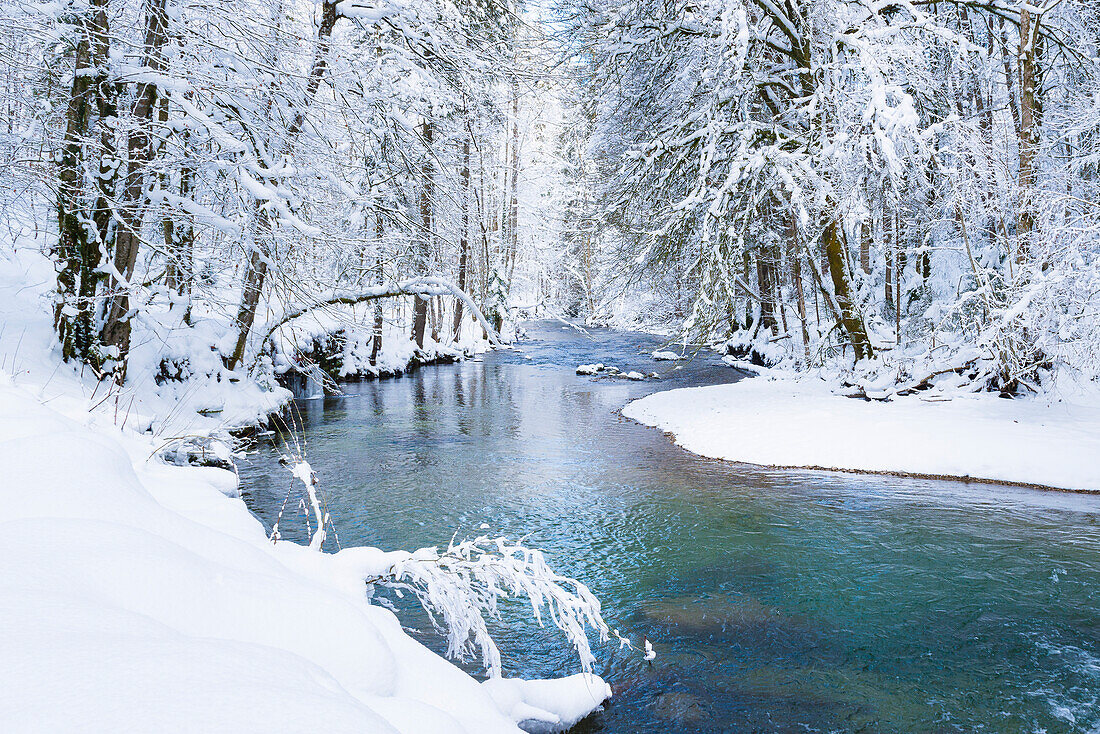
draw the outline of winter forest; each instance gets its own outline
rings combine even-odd
[[[0,600],[27,636],[0,657],[0,718],[19,731],[272,731],[444,732],[1097,731],[1100,690],[1100,539],[1100,13],[1100,5],[1074,0],[269,0],[3,0],[0,14],[0,460],[11,483],[0,493],[19,527],[1,545]],[[133,689],[138,702],[120,708],[117,691]]]
[[[729,341],[728,349],[763,364],[851,370],[876,385],[912,386],[951,370],[983,390],[1036,390],[1055,365],[1093,376],[1097,368],[1096,159],[1097,70],[1093,7],[1064,1],[1038,7],[992,3],[627,3],[522,7],[489,3],[366,4],[343,3],[11,3],[6,8],[3,164],[6,216],[35,216],[50,233],[57,278],[55,324],[65,355],[104,373],[126,375],[136,324],[154,322],[175,341],[188,329],[218,351],[226,370],[257,371],[282,349],[321,357],[326,345],[271,339],[292,314],[318,307],[351,324],[368,363],[378,359],[386,321],[410,334],[417,347],[454,340],[475,313],[498,329],[520,316],[563,313],[597,323],[656,326],[699,342]],[[203,329],[211,319],[232,331]]]

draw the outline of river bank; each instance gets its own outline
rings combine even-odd
[[[1083,391],[1011,400],[988,394],[961,393],[908,395],[883,402],[842,396],[822,380],[761,376],[726,385],[667,391],[651,395],[624,406],[623,416],[667,432],[682,448],[705,457],[770,467],[856,472],[998,483],[1086,492],[1100,492],[1100,407]]]
[[[42,405],[34,394],[0,376],[0,462],[6,475],[0,494],[13,525],[0,541],[0,592],[11,634],[0,657],[0,710],[10,731],[126,731],[269,731],[273,720],[282,730],[349,732],[511,732],[536,709],[519,706],[527,697],[548,700],[519,681],[500,692],[486,688],[406,635],[392,612],[364,602],[363,582],[331,556],[288,542],[273,544],[239,498],[236,475],[223,469],[169,466],[150,457],[155,448],[146,437],[119,429],[108,417],[88,412],[78,421]],[[576,679],[541,706],[577,719],[603,701],[601,681]]]

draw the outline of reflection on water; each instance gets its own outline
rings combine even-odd
[[[624,633],[653,640],[659,656],[653,664],[607,650],[605,673],[618,693],[611,708],[581,729],[606,732],[875,731],[1100,732],[1100,497],[925,480],[769,470],[700,459],[673,446],[664,435],[618,416],[622,404],[652,390],[733,380],[737,374],[704,356],[682,367],[648,358],[660,340],[642,335],[539,323],[518,350],[488,355],[482,361],[422,369],[407,378],[349,386],[350,396],[299,402],[307,457],[319,474],[342,543],[407,548],[446,543],[454,532],[474,534],[482,523],[544,549],[555,568],[586,581],[602,600],[610,623]],[[558,635],[535,634],[521,606],[498,633],[508,674],[535,677],[573,673],[577,666]],[[267,444],[241,470],[251,508],[270,525],[292,481]],[[576,364],[600,361],[665,377],[642,383],[575,376]]]

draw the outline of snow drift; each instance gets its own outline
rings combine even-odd
[[[957,393],[933,402],[918,396],[896,397],[889,402],[870,401],[835,395],[824,381],[756,377],[731,384],[659,392],[626,405],[623,415],[674,434],[677,443],[690,451],[708,457],[776,467],[816,468],[968,478],[1038,485],[1075,490],[1100,490],[1100,408],[1053,397],[1007,400],[988,394]]]
[[[288,542],[273,544],[236,495],[236,477],[223,469],[174,467],[150,459],[150,444],[144,437],[116,429],[107,419],[90,413],[78,422],[44,406],[5,375],[0,378],[0,497],[12,522],[0,542],[0,612],[7,630],[0,669],[0,703],[7,731],[281,731],[471,733],[517,731],[516,723],[530,719],[559,728],[598,707],[607,695],[606,685],[596,676],[554,682],[552,696],[536,685],[502,680],[485,687],[405,634],[393,613],[367,603],[362,578],[328,556]]]

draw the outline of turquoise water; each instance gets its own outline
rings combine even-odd
[[[648,335],[568,328],[545,322],[530,326],[532,339],[476,362],[425,368],[403,379],[348,385],[349,396],[299,402],[305,453],[320,477],[342,544],[405,548],[444,544],[454,534],[475,534],[482,523],[544,549],[555,568],[585,581],[602,600],[606,618],[625,635],[652,640],[659,657],[652,663],[602,649],[600,670],[617,691],[611,707],[578,727],[583,731],[624,732],[1100,732],[1100,497],[951,482],[774,470],[710,461],[677,449],[663,434],[617,415],[624,402],[659,389],[734,380],[737,373],[704,356],[679,370],[646,356],[661,343]],[[519,604],[498,632],[507,674],[533,677],[574,673],[578,666],[559,634],[535,632]],[[241,469],[249,506],[270,526],[292,483],[269,438]],[[597,361],[664,375],[663,380],[638,383],[576,376],[576,364]],[[302,521],[283,519],[284,536],[304,533]],[[424,630],[422,617],[409,613],[403,622]]]

